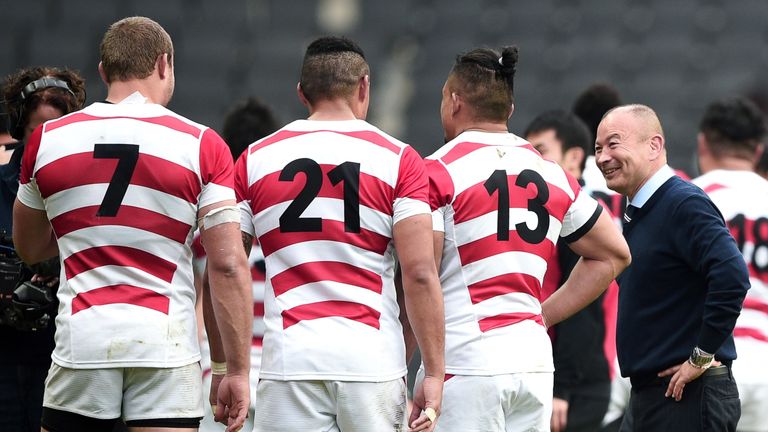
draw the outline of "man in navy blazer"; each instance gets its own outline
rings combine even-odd
[[[598,128],[595,149],[597,163],[610,189],[627,196],[629,200],[623,233],[630,247],[634,261],[618,278],[620,288],[617,330],[617,349],[622,375],[630,378],[633,387],[629,409],[633,424],[623,424],[621,431],[735,431],[740,414],[738,391],[730,370],[731,363],[736,357],[733,338],[733,329],[750,285],[746,265],[717,208],[701,189],[677,177],[667,164],[664,134],[656,113],[645,105],[625,105],[607,112]]]

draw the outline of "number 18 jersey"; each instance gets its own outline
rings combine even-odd
[[[227,146],[215,132],[175,114],[160,105],[146,104],[140,94],[135,93],[119,104],[96,103],[82,110],[46,123],[33,134],[23,156],[18,199],[28,207],[46,211],[57,239],[62,267],[58,296],[60,303],[56,324],[54,363],[69,368],[152,367],[158,368],[177,367],[195,362],[200,358],[194,309],[195,293],[193,282],[191,245],[199,208],[235,198],[232,160]]]
[[[236,192],[243,216],[241,230],[258,237],[266,262],[265,330],[260,378],[275,380],[330,380],[382,382],[402,377],[406,372],[404,345],[393,279],[395,256],[392,238],[394,224],[410,216],[429,213],[427,177],[422,160],[414,150],[361,120],[337,121],[298,120],[252,145],[237,162],[235,169]]]
[[[578,182],[554,162],[546,160],[526,141],[512,134],[467,131],[455,138],[427,159],[434,230],[445,232],[442,262],[439,271],[444,295],[446,319],[446,373],[460,375],[489,375],[524,372],[553,372],[551,344],[541,318],[541,286],[546,269],[559,237],[571,243],[577,240],[595,224],[602,208],[587,193],[580,193]]]

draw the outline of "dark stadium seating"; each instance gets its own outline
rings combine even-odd
[[[768,58],[763,46],[768,37],[764,24],[764,4],[759,0],[726,3],[707,0],[628,2],[550,0],[520,4],[501,0],[468,1],[409,0],[359,1],[360,20],[347,34],[361,43],[372,65],[374,86],[384,81],[379,74],[398,44],[405,40],[417,42],[418,54],[408,69],[414,88],[404,120],[403,139],[412,143],[425,155],[442,142],[438,114],[441,86],[457,52],[481,45],[496,47],[508,43],[518,43],[521,52],[516,89],[516,111],[509,126],[519,133],[536,114],[548,108],[568,108],[577,94],[594,81],[614,82],[627,101],[648,103],[659,111],[667,133],[672,164],[691,172],[696,124],[705,103],[715,98],[749,89],[764,73]],[[247,95],[256,94],[275,107],[284,122],[305,114],[294,93],[304,46],[314,37],[327,31],[317,17],[324,1],[278,0],[67,0],[5,1],[0,14],[0,75],[29,64],[66,65],[80,70],[88,80],[89,101],[99,100],[105,93],[96,72],[99,38],[107,26],[119,17],[140,14],[157,19],[176,40],[177,88],[172,108],[199,121],[218,127],[229,103]],[[376,100],[372,101],[372,112],[376,112]]]

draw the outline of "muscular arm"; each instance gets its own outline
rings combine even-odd
[[[215,315],[215,322],[210,329],[212,359],[216,360],[223,353],[227,362],[228,375],[247,375],[250,369],[249,360],[252,325],[252,295],[248,268],[247,257],[242,248],[240,231],[238,223],[224,223],[201,231],[201,238],[207,254],[207,275],[204,279],[204,292],[210,291],[207,295],[210,299],[207,305],[206,329],[209,329],[209,318]],[[222,202],[200,209],[201,216],[217,207],[234,204],[234,202]],[[214,347],[218,342],[218,336],[223,346]]]
[[[559,289],[542,304],[542,314],[547,325],[551,326],[558,323],[582,309],[597,298],[608,286],[629,264],[631,260],[629,248],[621,234],[613,223],[607,212],[601,212],[597,221],[591,229],[579,239],[569,245],[572,250],[581,257],[563,286]]]
[[[22,203],[17,199],[14,204],[13,213],[13,238],[14,246],[19,257],[28,264],[34,264],[56,256],[58,255],[58,245],[45,211],[34,209]]]
[[[393,230],[394,244],[400,261],[405,304],[410,323],[421,351],[426,375],[442,380],[445,372],[444,361],[444,312],[443,299],[432,252],[432,222],[430,214],[410,216],[396,223]]]

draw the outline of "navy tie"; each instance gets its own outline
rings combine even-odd
[[[635,213],[638,209],[638,207],[636,207],[630,204],[631,205],[628,205],[625,211],[624,217],[623,217],[625,222],[627,223],[631,222],[632,219]]]

